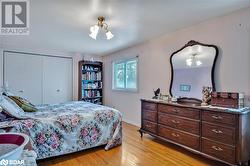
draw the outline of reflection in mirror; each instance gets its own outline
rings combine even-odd
[[[211,87],[215,90],[213,78],[213,71],[214,65],[218,52],[217,46],[211,45],[207,45],[199,43],[194,41],[191,41],[181,49],[172,54],[171,58],[172,72],[172,80],[170,88],[170,94],[175,97],[182,98],[193,98],[201,100],[202,98],[202,87],[207,86]]]

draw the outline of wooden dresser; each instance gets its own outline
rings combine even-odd
[[[161,140],[173,143],[193,152],[197,153],[209,158],[223,162],[230,165],[248,165],[250,157],[250,118],[249,109],[244,109],[240,111],[227,110],[197,106],[182,104],[161,101],[159,100],[151,100],[141,99],[141,114],[142,114],[140,134],[147,133]]]

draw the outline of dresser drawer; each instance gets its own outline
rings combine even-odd
[[[170,127],[174,128],[188,132],[199,135],[200,123],[199,121],[193,120],[189,120],[181,118],[180,118],[177,116],[172,115],[163,113],[158,113],[158,123],[169,126]]]
[[[193,119],[199,119],[200,111],[198,109],[184,108],[172,106],[160,104],[158,106],[158,111],[161,112],[175,115],[180,116],[181,116]]]
[[[216,123],[222,123],[234,126],[235,124],[236,126],[236,115],[227,113],[224,113],[212,111],[203,111],[202,114],[202,120],[204,121]]]
[[[155,103],[147,102],[143,101],[142,104],[142,108],[145,109],[155,111],[157,111],[157,104]]]
[[[157,122],[157,112],[155,111],[144,109],[143,110],[143,114],[142,112],[143,116],[143,120],[148,120],[153,122]]]
[[[185,133],[184,133],[174,129],[160,125],[158,125],[158,135],[165,138],[173,141],[178,143],[189,147],[194,149],[199,150],[199,138],[200,137]]]
[[[231,145],[235,145],[235,128],[226,127],[222,127],[217,125],[208,124],[203,122],[202,125],[202,136],[213,140],[216,141]]]
[[[217,158],[231,163],[235,163],[235,148],[231,146],[223,145],[225,144],[216,143],[216,142],[204,139],[202,139],[202,152]]]
[[[155,133],[157,132],[157,124],[152,122],[150,122],[146,120],[144,120],[143,123],[143,129],[150,132]]]

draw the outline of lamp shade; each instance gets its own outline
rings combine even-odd
[[[199,59],[198,61],[197,59],[196,64],[198,66],[202,65],[202,63]]]
[[[98,33],[95,33],[91,32],[93,33],[89,34],[90,37],[96,40],[97,34]]]
[[[95,25],[90,27],[90,31],[91,33],[89,35],[90,37],[96,40],[97,35],[99,31],[99,26]]]
[[[186,65],[188,66],[192,66],[193,60],[190,58],[186,60]]]
[[[109,40],[113,38],[115,36],[109,31],[107,31],[106,34],[107,40]]]

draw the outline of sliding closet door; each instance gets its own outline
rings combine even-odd
[[[40,56],[33,56],[28,54],[18,53],[8,52],[4,52],[4,83],[9,85],[10,91],[16,95],[26,98],[35,104],[41,104],[42,102],[42,76],[41,78],[42,72],[42,57]]]
[[[43,99],[44,103],[49,104],[54,103],[58,103],[62,102],[71,101],[73,97],[72,92],[72,80],[73,82],[72,73],[72,60],[71,58],[67,58],[47,57],[43,57],[43,87],[44,85],[43,92]]]

